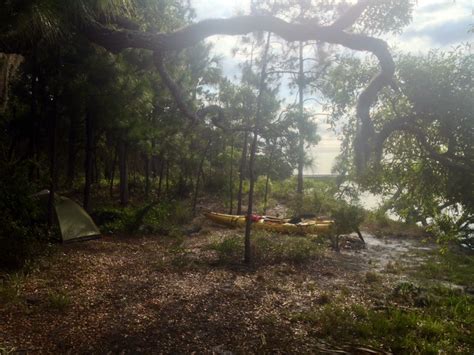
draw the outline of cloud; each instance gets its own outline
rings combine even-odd
[[[238,2],[227,0],[192,0],[191,3],[192,7],[196,10],[197,20],[200,20],[212,18],[225,18],[234,15],[239,12],[246,11],[250,8],[249,0],[242,0]]]
[[[433,43],[438,45],[445,46],[464,41],[472,38],[472,34],[468,33],[469,27],[472,23],[472,19],[465,17],[467,18],[446,21],[446,22],[429,25],[416,29],[412,29],[404,33],[402,37],[406,39],[427,38]]]

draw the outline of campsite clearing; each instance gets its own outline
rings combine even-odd
[[[27,275],[5,278],[0,289],[0,348],[4,351],[25,351],[31,353],[134,353],[249,352],[320,352],[338,350],[357,351],[357,347],[396,352],[437,349],[453,351],[467,351],[473,348],[469,319],[461,319],[459,312],[468,317],[473,305],[472,296],[464,288],[473,280],[465,279],[458,284],[440,283],[420,278],[419,268],[425,267],[437,257],[432,245],[413,239],[379,239],[366,235],[368,249],[357,249],[357,238],[348,238],[342,245],[353,249],[343,249],[340,254],[333,252],[318,238],[275,236],[260,233],[255,236],[255,266],[246,268],[240,263],[242,238],[233,230],[211,226],[190,237],[142,237],[106,236],[100,239],[60,246],[52,256],[43,258]],[[444,318],[436,315],[436,307],[442,301]],[[408,255],[413,262],[409,265],[403,262]],[[456,310],[448,303],[455,302]]]

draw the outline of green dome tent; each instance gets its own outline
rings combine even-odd
[[[97,236],[101,234],[99,230],[88,213],[74,201],[66,197],[55,194],[55,199],[54,204],[63,242],[64,241],[69,241]],[[43,190],[33,195],[42,198],[47,198],[49,194],[49,190]]]

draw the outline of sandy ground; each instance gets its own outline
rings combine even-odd
[[[303,323],[293,321],[291,315],[318,306],[325,297],[342,297],[347,304],[356,303],[376,307],[380,302],[380,290],[407,276],[401,274],[385,273],[386,269],[398,264],[402,257],[413,251],[419,256],[423,250],[432,248],[412,239],[384,240],[365,234],[368,247],[361,249],[355,237],[344,241],[340,255],[327,248],[315,257],[303,263],[278,262],[246,267],[237,262],[220,263],[215,252],[208,248],[209,241],[217,235],[221,238],[236,232],[213,226],[178,243],[171,238],[158,236],[136,237],[105,236],[101,239],[61,246],[57,254],[44,260],[18,285],[18,299],[14,302],[0,306],[0,346],[23,353],[123,353],[248,353],[323,352],[330,346]],[[376,286],[366,282],[367,271],[380,273],[384,276]],[[414,263],[421,261],[412,257]]]

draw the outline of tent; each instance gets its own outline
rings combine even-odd
[[[101,234],[99,230],[88,213],[74,201],[66,197],[55,194],[55,199],[54,204],[63,242],[64,241],[69,241],[97,236]],[[49,190],[43,190],[33,195],[42,198],[47,198],[49,195]]]

